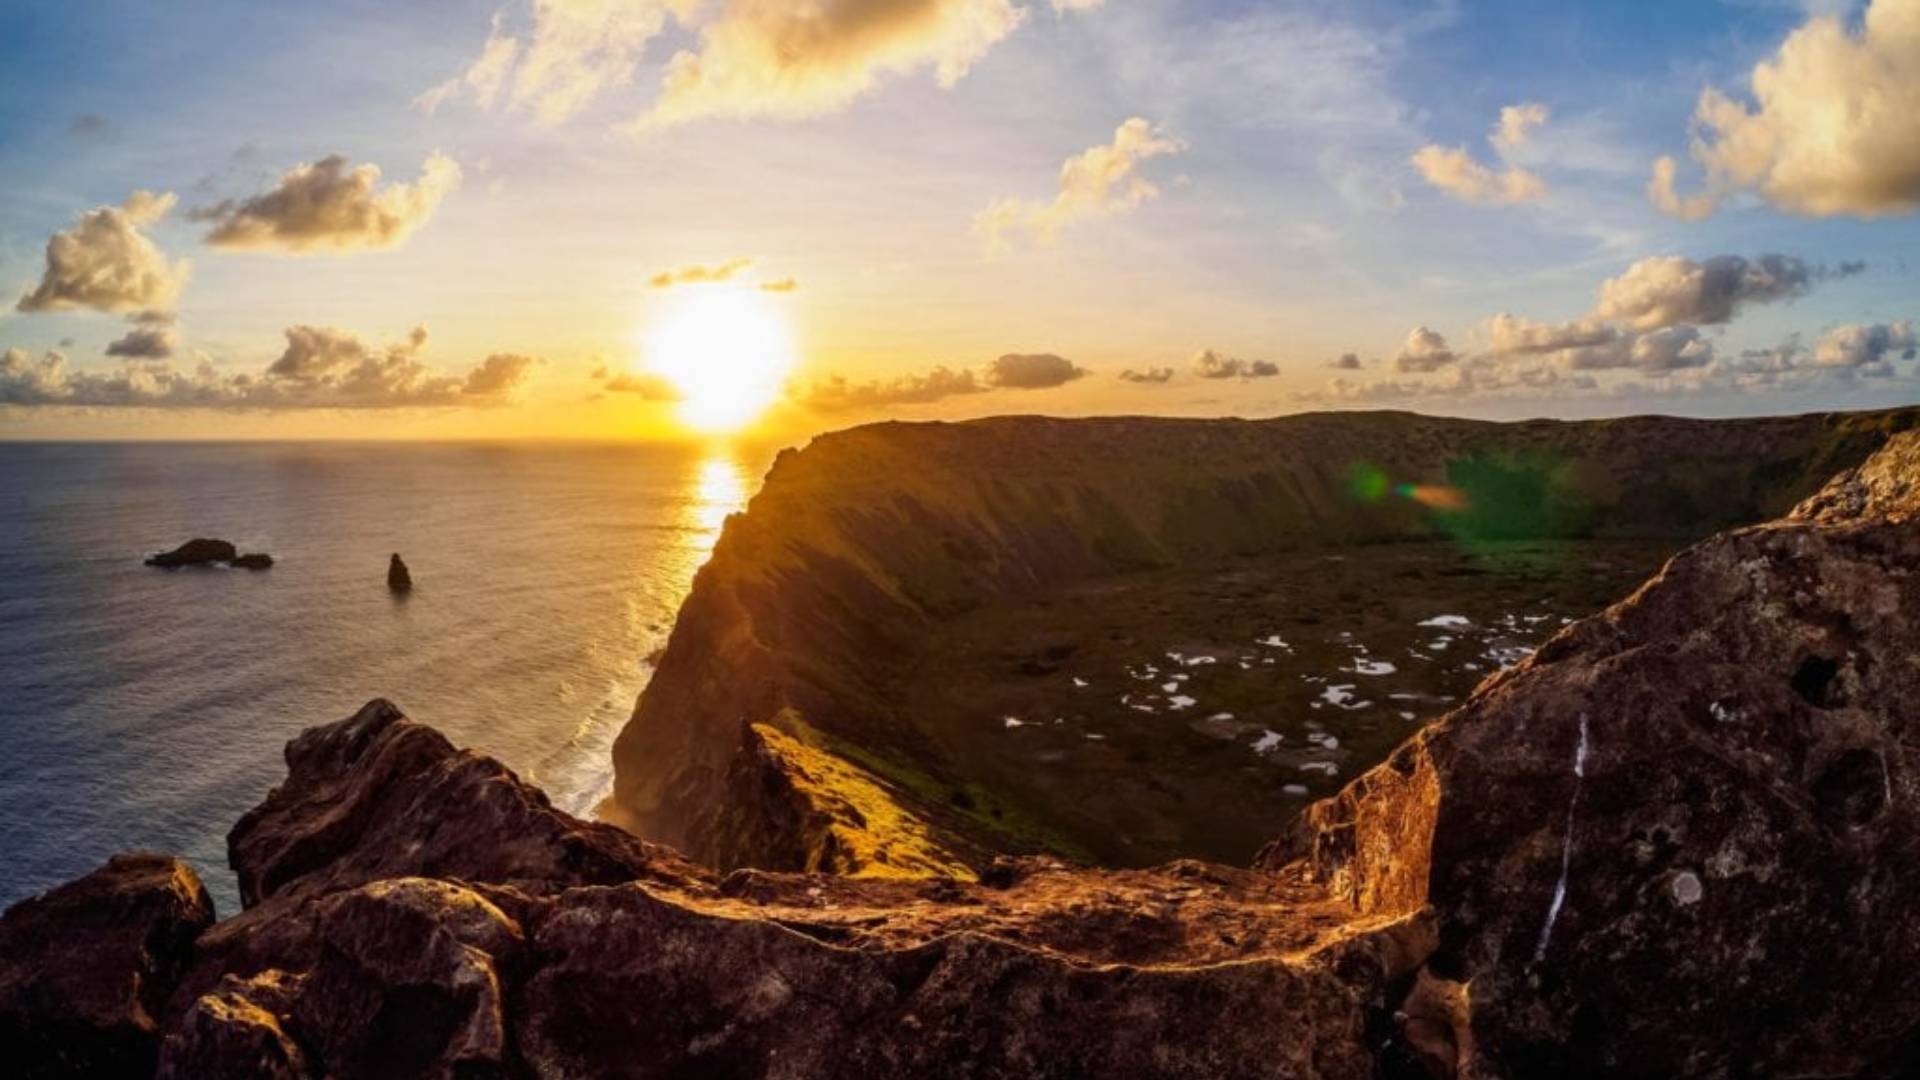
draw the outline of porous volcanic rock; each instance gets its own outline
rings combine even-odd
[[[124,854],[83,877],[10,907],[0,919],[0,1072],[16,1077],[145,1077],[153,1074],[160,1039],[159,1024],[164,1004],[186,966],[194,939],[214,920],[212,900],[190,868],[178,859],[152,854]]]

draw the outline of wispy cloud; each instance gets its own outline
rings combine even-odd
[[[1120,124],[1110,143],[1094,146],[1065,160],[1059,171],[1058,192],[1050,202],[1009,197],[998,200],[974,216],[973,229],[993,255],[1007,250],[1011,235],[1022,230],[1041,242],[1052,242],[1065,227],[1078,221],[1132,211],[1159,194],[1159,187],[1138,172],[1143,161],[1180,152],[1185,145],[1143,118],[1133,117]]]

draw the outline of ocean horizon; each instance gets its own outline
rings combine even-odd
[[[649,657],[664,645],[678,606],[728,514],[742,508],[764,471],[769,455],[673,444],[324,442],[0,443],[0,731],[1,907],[83,872],[118,850],[181,852],[205,879],[223,917],[240,910],[225,851],[225,829],[284,777],[282,746],[303,728],[345,717],[373,697],[385,697],[461,744],[497,757],[572,813],[589,814],[611,785],[610,745],[650,674]],[[148,568],[144,557],[202,535],[273,555],[272,570]],[[416,587],[405,596],[389,593],[384,574],[395,551],[409,563]]]

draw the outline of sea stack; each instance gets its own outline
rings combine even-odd
[[[387,583],[390,591],[397,593],[410,592],[413,583],[407,566],[398,553],[393,553],[390,558],[389,566],[387,574]]]

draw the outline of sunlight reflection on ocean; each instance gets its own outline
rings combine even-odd
[[[0,905],[88,870],[112,852],[142,847],[186,855],[207,881],[223,916],[239,910],[223,847],[226,829],[282,777],[281,745],[303,727],[343,717],[373,696],[385,696],[461,744],[498,756],[572,812],[587,812],[610,788],[610,746],[649,674],[645,659],[664,643],[679,603],[728,514],[742,507],[767,461],[657,446],[0,444],[0,812]],[[198,535],[222,537],[277,559],[268,572],[147,569],[141,557]],[[400,551],[415,575],[414,593],[397,599],[384,588],[386,559]]]

